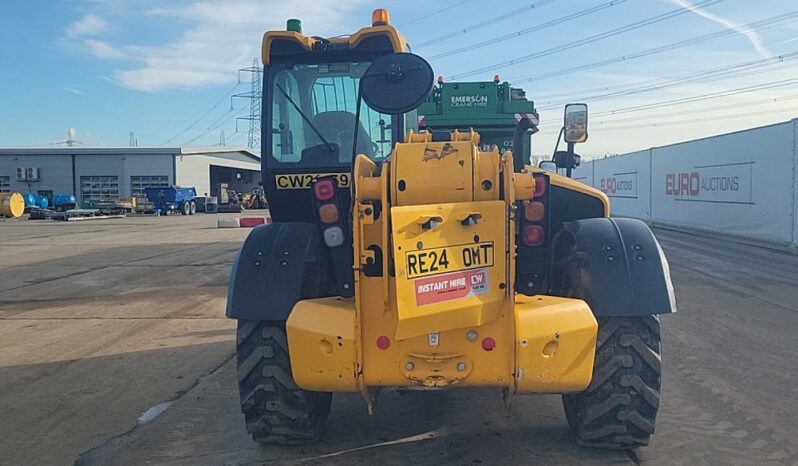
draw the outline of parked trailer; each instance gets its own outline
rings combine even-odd
[[[79,207],[74,210],[97,210],[108,215],[117,215],[131,213],[135,207],[132,198],[104,198],[102,199],[96,199],[82,200]]]
[[[125,212],[111,212],[106,210],[94,209],[72,209],[72,210],[61,212],[50,212],[49,218],[56,221],[71,221],[94,220],[106,219],[123,218],[126,216]]]
[[[195,199],[197,196],[195,187],[183,187],[173,186],[171,187],[155,187],[145,188],[145,194],[150,202],[154,205],[156,214],[168,214],[177,210],[184,215],[193,215],[197,210]]]
[[[109,209],[105,208],[101,209],[91,208],[77,208],[63,211],[55,211],[47,209],[39,209],[31,210],[29,216],[29,220],[44,220],[67,221],[92,220],[102,219],[125,218],[127,213],[124,209]]]

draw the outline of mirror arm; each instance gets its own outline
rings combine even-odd
[[[575,163],[575,159],[574,155],[575,153],[574,149],[575,143],[571,142],[567,142],[568,161],[568,165],[566,168],[566,176],[570,178],[572,174],[573,167]]]
[[[560,142],[565,130],[565,126],[563,126],[560,131],[555,145],[554,151],[552,155],[551,161],[555,161],[555,156],[558,150]]]

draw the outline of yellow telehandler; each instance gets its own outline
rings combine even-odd
[[[230,278],[227,315],[238,320],[237,357],[241,409],[254,440],[264,443],[303,443],[319,439],[335,392],[360,393],[371,412],[381,388],[454,389],[461,387],[496,387],[508,396],[531,393],[561,393],[567,419],[580,445],[621,449],[646,445],[653,433],[660,395],[660,329],[658,315],[676,311],[667,262],[653,234],[642,221],[610,218],[609,200],[603,193],[568,177],[579,161],[573,145],[587,139],[587,105],[567,105],[562,133],[569,149],[558,152],[546,169],[525,165],[509,151],[480,150],[480,135],[473,131],[416,131],[416,108],[430,95],[434,74],[425,60],[410,53],[405,40],[390,23],[385,9],[373,12],[372,23],[351,35],[328,38],[303,35],[299,20],[289,20],[286,31],[268,31],[263,38],[262,172],[273,223],[254,228],[239,251]]]

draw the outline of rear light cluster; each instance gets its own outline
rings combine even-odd
[[[522,234],[524,245],[532,247],[542,246],[545,241],[545,230],[543,225],[543,221],[545,217],[545,205],[541,198],[546,195],[547,182],[546,177],[542,175],[534,175],[535,187],[533,195],[533,200],[524,207],[524,214],[525,224]]]
[[[341,227],[338,223],[340,218],[340,212],[338,206],[335,202],[336,185],[332,178],[317,180],[313,185],[313,192],[317,201],[318,213],[319,218],[324,225],[323,236],[325,244],[329,247],[334,247],[341,246],[344,242],[344,233]]]
[[[346,191],[338,189],[337,177],[329,176],[315,179],[311,186],[313,207],[315,211],[316,225],[324,243],[329,248],[327,256],[337,294],[343,297],[350,297],[354,296],[353,254],[351,232],[346,216],[345,206],[348,206],[348,202],[341,199]]]

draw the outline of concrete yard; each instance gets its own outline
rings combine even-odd
[[[234,358],[235,323],[224,318],[227,278],[236,252],[249,229],[216,229],[217,215],[142,217],[69,223],[25,221],[0,222],[0,465],[80,464],[85,465],[161,464],[179,465],[264,464],[708,464],[798,464],[798,256],[724,241],[660,230],[656,231],[669,258],[680,312],[663,318],[663,399],[652,445],[631,453],[588,450],[575,446],[557,396],[514,397],[510,414],[505,413],[500,392],[484,390],[386,392],[381,395],[375,415],[370,417],[358,395],[336,395],[325,435],[317,445],[261,448],[247,436],[238,404]]]

